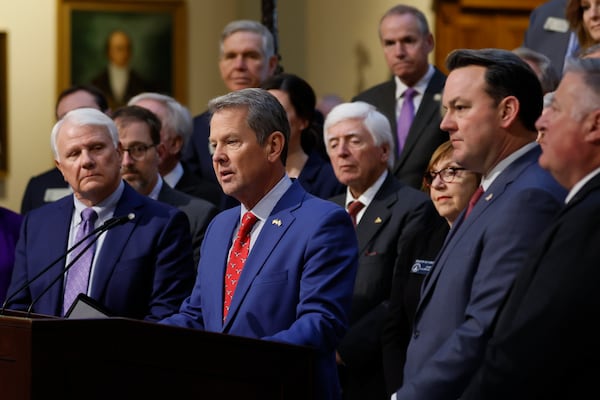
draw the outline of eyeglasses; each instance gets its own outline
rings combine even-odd
[[[449,183],[453,182],[456,177],[459,173],[459,171],[464,171],[466,168],[456,167],[448,167],[437,171],[427,171],[424,175],[424,182],[427,186],[431,186],[432,183],[436,176],[439,176],[441,180],[445,183]]]
[[[156,146],[155,144],[145,145],[147,144],[137,144],[127,148],[122,148],[123,153],[124,152],[128,152],[130,157],[134,160],[138,161],[144,158],[148,149],[149,149]]]

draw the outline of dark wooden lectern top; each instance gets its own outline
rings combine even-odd
[[[302,399],[312,399],[313,393],[314,353],[310,348],[175,327],[122,318],[71,320],[39,316],[24,317],[24,314],[7,311],[0,318],[0,396],[3,400],[74,399]]]

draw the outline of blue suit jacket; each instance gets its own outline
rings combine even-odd
[[[184,213],[175,208],[155,201],[139,194],[127,184],[114,212],[115,217],[135,213],[135,219],[108,231],[96,260],[92,287],[89,294],[116,316],[153,320],[159,320],[177,311],[180,304],[190,293],[193,285],[194,271],[189,223]],[[69,230],[74,206],[72,195],[33,210],[25,216],[17,246],[15,266],[9,291],[9,295],[15,292],[40,271],[67,251]],[[63,272],[66,263],[63,259],[27,288],[16,295],[8,304],[9,308],[26,310],[32,300],[50,285],[52,280]],[[34,304],[32,312],[49,315],[61,315],[63,294],[63,278]]]
[[[335,350],[347,328],[357,263],[357,242],[351,220],[345,210],[331,202],[319,199],[307,193],[296,180],[281,198],[266,221],[248,257],[234,295],[227,320],[223,323],[223,291],[225,270],[234,232],[240,217],[239,207],[227,210],[216,216],[208,227],[202,246],[196,283],[192,294],[182,305],[179,313],[163,321],[164,323],[216,332],[310,346],[317,349],[316,398],[325,399],[339,398],[338,382],[335,359]]]
[[[538,145],[511,164],[498,176],[476,205],[465,221],[461,215],[452,228],[429,274],[425,279],[415,318],[412,336],[407,352],[403,385],[397,393],[398,399],[456,399],[460,396],[481,360],[494,318],[517,273],[523,266],[529,249],[559,210],[566,193],[547,172],[540,168],[537,160],[541,152]]]

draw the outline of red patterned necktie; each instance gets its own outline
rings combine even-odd
[[[223,320],[227,317],[233,295],[247,257],[249,252],[250,242],[250,231],[258,219],[255,215],[248,211],[244,215],[239,229],[234,241],[230,254],[225,277]]]
[[[350,215],[352,219],[354,225],[356,228],[357,222],[357,216],[358,212],[365,206],[362,202],[358,201],[353,201],[349,204],[348,208],[348,212]]]
[[[479,186],[475,192],[473,194],[470,200],[469,201],[467,211],[466,211],[464,219],[466,219],[477,202],[484,192],[482,186]]]

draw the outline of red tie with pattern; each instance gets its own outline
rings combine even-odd
[[[244,215],[239,229],[234,241],[230,254],[225,277],[223,320],[226,319],[234,292],[245,262],[249,252],[250,242],[250,231],[258,219],[255,215],[248,211]]]
[[[477,202],[484,192],[482,186],[479,186],[475,192],[473,194],[470,200],[469,201],[467,211],[466,211],[464,219],[466,219]]]
[[[358,201],[353,201],[349,204],[348,208],[348,212],[350,215],[352,219],[354,225],[356,228],[357,222],[357,215],[360,210],[364,207],[363,203],[357,200]]]

